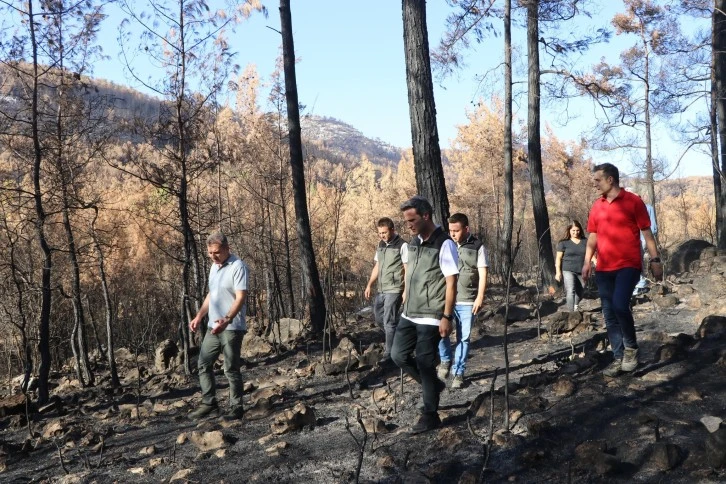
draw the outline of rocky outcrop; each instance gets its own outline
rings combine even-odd
[[[273,350],[272,345],[266,340],[252,332],[247,332],[244,337],[242,343],[241,353],[244,358],[256,358],[270,354]]]
[[[669,258],[667,267],[670,274],[680,274],[691,271],[691,264],[695,261],[699,260],[702,256],[707,257],[715,255],[715,247],[710,243],[704,240],[695,239],[691,239],[678,246],[672,253]]]
[[[175,358],[178,354],[179,350],[175,342],[170,339],[166,339],[156,347],[154,365],[156,373],[163,373],[174,367]]]
[[[278,435],[294,431],[297,431],[307,427],[310,428],[315,428],[316,419],[314,409],[300,402],[291,409],[284,412],[276,416],[275,421],[271,426],[272,432]]]
[[[287,318],[281,318],[278,323],[274,324],[271,332],[267,337],[268,342],[272,343],[276,342],[287,345],[301,336],[306,328],[302,320]]]

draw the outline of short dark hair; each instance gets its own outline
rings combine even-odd
[[[461,213],[455,213],[448,218],[448,222],[451,223],[458,223],[462,225],[462,227],[468,227],[469,225],[468,217],[465,214]]]
[[[610,163],[602,163],[604,164],[595,165],[592,172],[602,171],[606,177],[612,177],[614,184],[619,185],[619,172],[618,168],[614,165]]]
[[[400,209],[402,212],[413,208],[419,216],[423,216],[424,214],[428,214],[431,216],[433,213],[433,209],[431,204],[424,196],[416,195],[401,204]]]
[[[225,234],[220,231],[212,233],[208,236],[206,240],[207,246],[214,245],[220,245],[224,247],[228,247],[228,240]]]
[[[394,223],[391,218],[387,217],[383,217],[377,220],[377,227],[386,227],[393,232],[394,228],[395,230]]]

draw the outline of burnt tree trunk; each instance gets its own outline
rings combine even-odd
[[[322,335],[324,330],[326,315],[326,308],[314,251],[307,202],[305,182],[298,97],[296,79],[294,46],[290,5],[290,0],[280,0],[281,29],[283,48],[283,65],[285,81],[285,92],[287,111],[291,170],[293,190],[293,197],[297,221],[296,225],[300,248],[301,265],[306,288],[306,296],[310,314],[312,334]]]
[[[110,291],[106,275],[104,254],[96,230],[95,225],[98,215],[98,209],[94,207],[94,216],[91,225],[91,234],[94,246],[98,259],[98,268],[105,308],[105,316],[107,339],[107,357],[111,379],[111,388],[117,388],[121,386],[118,374],[117,366],[115,360],[115,346],[113,330],[113,308]]]
[[[646,144],[645,149],[646,154],[645,165],[646,184],[649,202],[653,208],[653,215],[654,219],[652,222],[657,228],[657,217],[655,187],[655,174],[652,153],[652,132],[651,109],[650,101],[651,97],[650,72],[650,55],[644,56],[644,94],[645,98],[644,109],[645,133],[645,140]]]
[[[527,13],[528,78],[528,162],[530,174],[532,201],[539,255],[539,268],[542,274],[542,282],[547,287],[555,287],[554,276],[555,272],[553,251],[551,238],[549,216],[545,198],[541,148],[540,125],[540,74],[539,51],[539,0],[531,0],[526,3]]]
[[[39,122],[40,115],[38,103],[39,87],[38,43],[36,39],[35,22],[33,11],[33,3],[31,0],[28,4],[28,24],[31,40],[33,77],[32,81],[31,122],[31,128],[34,158],[32,171],[33,183],[33,194],[36,216],[35,225],[36,233],[43,257],[43,262],[41,282],[41,307],[39,319],[39,339],[38,346],[40,355],[38,401],[39,404],[47,403],[49,398],[49,377],[51,365],[50,342],[50,321],[52,290],[51,285],[52,263],[52,252],[45,234],[46,215],[43,203],[41,182],[42,154],[42,149],[40,141]]]
[[[717,126],[717,130],[712,130],[713,143],[714,147],[714,189],[716,200],[717,225],[716,230],[718,248],[726,249],[726,198],[726,194],[723,189],[723,175],[726,171],[726,154],[724,150],[726,146],[726,16],[724,12],[726,8],[726,0],[715,0],[712,21],[713,80],[711,85],[715,84],[714,102],[715,104],[716,118],[711,122]],[[720,144],[720,154],[717,148]]]
[[[403,16],[403,32],[410,119],[411,123],[412,143],[417,189],[419,194],[427,198],[433,205],[433,218],[436,224],[445,226],[449,215],[449,206],[442,163],[437,124],[426,19],[426,0],[402,0]]]
[[[60,85],[57,91],[59,100],[55,122],[55,136],[56,146],[54,158],[59,176],[61,200],[62,224],[64,229],[71,268],[72,280],[72,289],[71,294],[74,316],[74,326],[72,348],[77,348],[76,363],[78,367],[80,383],[84,386],[94,386],[94,378],[89,359],[85,323],[84,309],[82,301],[81,278],[76,242],[71,220],[72,201],[69,192],[69,187],[73,182],[73,171],[72,162],[65,150],[65,139],[68,135],[64,120],[68,118],[68,113],[65,112],[68,105],[64,101],[64,95],[70,92],[71,87],[65,85],[65,80],[62,37],[59,50],[61,54],[59,65],[60,69]]]
[[[504,220],[502,234],[500,252],[505,262],[504,269],[505,278],[512,272],[510,267],[513,263],[512,258],[512,239],[514,219],[513,182],[513,156],[512,123],[513,114],[512,109],[513,104],[511,22],[511,0],[505,0],[504,15],[504,51],[505,56],[504,105],[505,114],[504,139],[504,209]]]
[[[192,338],[187,322],[193,317],[192,310],[189,304],[193,265],[193,259],[194,235],[189,222],[189,179],[188,160],[190,149],[187,133],[187,120],[185,115],[186,73],[187,47],[184,40],[181,41],[179,55],[180,63],[178,72],[179,78],[176,94],[175,106],[177,145],[177,157],[180,170],[179,189],[177,194],[183,245],[182,290],[180,305],[179,337],[182,344],[184,370],[186,375],[190,375],[192,371],[189,352]],[[181,3],[178,14],[179,38],[185,40],[186,17]]]

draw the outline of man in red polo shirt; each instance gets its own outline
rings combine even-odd
[[[644,237],[650,257],[651,270],[656,281],[662,279],[662,267],[655,240],[650,228],[650,220],[645,204],[638,196],[619,187],[619,169],[608,162],[594,167],[593,184],[602,197],[595,201],[591,209],[587,227],[589,233],[582,275],[584,279],[590,278],[591,270],[590,261],[597,252],[597,271],[595,275],[610,344],[615,360],[602,372],[605,376],[614,377],[623,372],[632,372],[638,365],[638,349],[633,318],[630,306],[631,295],[640,277],[642,262],[640,234]]]

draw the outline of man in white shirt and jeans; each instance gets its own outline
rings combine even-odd
[[[452,390],[460,388],[464,385],[464,376],[469,349],[472,321],[483,305],[486,289],[488,264],[486,247],[470,231],[468,217],[462,213],[456,213],[449,217],[449,234],[457,245],[459,259],[458,263],[459,273],[457,284],[457,295],[454,313],[457,341],[454,352],[452,348],[449,336],[443,337],[439,344],[440,364],[437,369],[437,377],[444,380],[448,377],[450,372],[454,375],[451,385]]]

